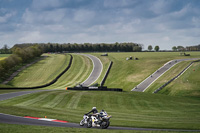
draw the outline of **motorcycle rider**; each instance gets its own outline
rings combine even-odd
[[[86,115],[91,114],[89,113],[93,113],[93,115],[96,115],[98,113],[98,109],[97,111],[96,107],[93,107],[91,111],[85,114]]]
[[[85,114],[86,115],[91,114],[89,113],[94,113],[92,115],[96,116],[96,117],[98,120],[97,124],[98,123],[100,123],[99,114],[97,109],[95,108],[97,107],[93,107],[91,111]]]

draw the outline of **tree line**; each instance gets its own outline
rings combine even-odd
[[[133,42],[125,43],[120,43],[116,42],[111,44],[105,43],[94,44],[90,43],[79,44],[75,43],[71,44],[71,43],[64,44],[52,43],[42,43],[38,44],[43,50],[45,53],[50,52],[64,52],[62,51],[71,52],[138,52],[142,51],[143,44],[142,46],[142,44],[132,43]],[[16,44],[15,46],[21,47],[25,47],[35,45],[30,43],[28,44]]]
[[[43,52],[40,46],[38,45],[32,45],[34,46],[24,47],[18,47],[16,46],[11,49],[12,51],[12,55],[11,55],[5,59],[0,61],[0,80],[4,80],[7,76],[8,77],[10,70],[16,67],[16,66],[21,64],[22,63],[26,63],[31,60],[35,58],[35,57],[39,57]]]
[[[154,48],[154,49],[157,53],[160,49],[160,48],[157,44]],[[152,51],[153,47],[154,46],[150,45],[148,47],[148,51]]]
[[[11,54],[12,52],[12,50],[5,44],[0,50],[0,54]]]
[[[174,46],[172,47],[172,51],[200,51],[200,43],[199,45],[193,46],[185,46],[187,47],[181,46]]]

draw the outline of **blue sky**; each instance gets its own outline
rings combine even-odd
[[[172,46],[179,46],[177,45],[187,46],[200,44],[200,0],[0,0],[0,44],[2,47],[5,43],[11,47],[17,43],[46,43],[50,42],[55,43],[83,43],[87,42],[92,43],[104,43],[127,42],[133,42],[143,44],[146,50],[149,44],[153,46],[159,45],[161,50],[171,50]]]

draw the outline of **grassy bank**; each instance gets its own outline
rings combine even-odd
[[[184,61],[182,62],[181,62],[177,64],[174,66],[160,77],[150,86],[148,88],[145,92],[153,93],[151,92],[153,92],[160,87],[170,80],[177,75],[187,66],[192,62],[190,61]]]
[[[113,65],[111,70],[105,83],[106,86],[113,88],[122,88],[125,90],[129,91],[141,82],[147,77],[154,72],[168,61],[176,59],[189,58],[200,58],[200,52],[187,52],[191,54],[191,56],[190,57],[182,56],[178,55],[181,53],[177,52],[130,52],[122,53],[118,52],[120,53],[108,53],[108,57],[100,56],[103,53],[90,53],[92,54],[99,57],[105,66],[109,66],[109,60],[113,61]],[[131,56],[139,58],[139,60],[128,60],[127,62],[126,58]]]
[[[195,63],[183,74],[177,79],[171,83],[162,90],[159,93],[168,95],[185,96],[195,97],[199,99],[200,97],[200,76],[199,78],[200,72],[200,62],[196,62],[198,63]]]
[[[28,87],[42,85],[50,82],[51,81],[68,66],[69,61],[70,57],[69,55],[57,55],[49,54],[47,58],[36,63],[25,69],[21,72],[12,80],[8,83],[8,84],[12,86],[23,87]]]
[[[86,80],[92,71],[93,67],[92,61],[88,58],[85,56],[75,54],[71,54],[73,55],[73,59],[72,64],[69,70],[64,74],[62,76],[56,83],[50,86],[45,88],[46,89],[65,89],[67,87],[72,87],[79,83],[81,83]]]
[[[113,116],[111,119],[111,125],[114,126],[142,127],[151,128],[166,128],[189,129],[200,129],[200,104],[199,100],[189,98],[179,97],[166,96],[157,94],[158,95],[147,94],[149,93],[123,92],[98,92],[76,91],[61,91],[41,92],[39,93],[31,94],[15,98],[0,102],[0,112],[10,114],[18,115],[23,116],[27,115],[29,116],[42,117],[47,116],[48,118],[65,120],[78,123],[82,119],[82,115],[89,111],[95,105],[99,110],[104,109]]]
[[[12,80],[8,83],[9,86],[22,87],[28,87],[42,85],[50,82],[51,81],[68,66],[70,58],[70,56],[69,55],[55,54],[43,54],[48,56],[48,57],[32,65],[21,72]],[[91,72],[93,67],[92,63],[90,59],[84,56],[73,54],[73,59],[71,68],[54,84],[51,86],[44,88],[47,89],[63,89],[66,87],[70,86],[74,86],[78,83],[80,83],[87,79],[87,78]]]

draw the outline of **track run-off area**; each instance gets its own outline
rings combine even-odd
[[[48,121],[44,121],[28,118],[18,116],[14,115],[11,115],[0,113],[0,123],[18,124],[29,125],[40,125],[45,126],[62,127],[66,127],[83,128],[76,123],[70,123],[70,120],[68,123],[56,122]],[[163,74],[176,64],[182,61],[187,60],[191,60],[189,59],[183,59],[179,60],[174,60],[167,63],[140,84],[137,87],[136,91],[143,91],[157,79]],[[87,54],[80,54],[89,57],[92,61],[93,65],[93,69],[88,78],[83,82],[82,81],[83,86],[88,86],[94,83],[99,77],[100,76],[103,69],[103,66],[100,60],[94,56]],[[24,91],[9,93],[4,94],[0,94],[0,101],[6,101],[7,99],[11,99],[15,97],[23,96],[29,94],[37,94],[37,93],[45,91],[50,92],[52,91],[52,93],[57,90],[34,90],[32,91]],[[107,129],[124,130],[130,130],[149,131],[175,131],[191,132],[193,131],[200,132],[200,130],[174,129],[166,129],[146,128],[142,128],[122,127],[115,127],[111,126]],[[66,106],[66,108],[72,108],[76,109],[78,104],[81,99],[80,98],[84,93],[84,91],[82,95],[81,91],[80,93],[76,93],[71,99]],[[38,101],[48,97],[48,95],[44,95],[40,97],[40,98],[34,101],[32,101],[36,103]],[[33,104],[30,102],[23,102],[23,105],[28,104],[26,105]],[[55,96],[55,100],[60,101],[58,100],[63,100],[60,98]],[[49,106],[53,106],[54,103],[49,103]],[[145,82],[148,78],[148,83],[143,82]],[[49,107],[46,105],[44,105],[44,107]]]
[[[81,127],[79,124],[75,123],[65,122],[67,121],[62,122],[62,120],[55,121],[51,121],[51,119],[46,119],[44,118],[40,120],[41,119],[37,119],[29,117],[24,117],[12,115],[1,113],[0,114],[0,123],[14,124],[27,125],[37,125],[44,126],[61,127],[68,127],[79,128],[83,128],[85,127]],[[123,127],[117,127],[111,126],[107,128],[109,129],[120,130],[126,130],[151,131],[175,131],[182,132],[200,132],[200,130],[193,130],[175,129],[164,129],[146,128],[141,128]],[[15,92],[3,94],[0,94],[0,101],[1,101],[25,95],[39,92],[46,91],[56,91],[54,90],[37,90],[33,91],[27,91]]]

